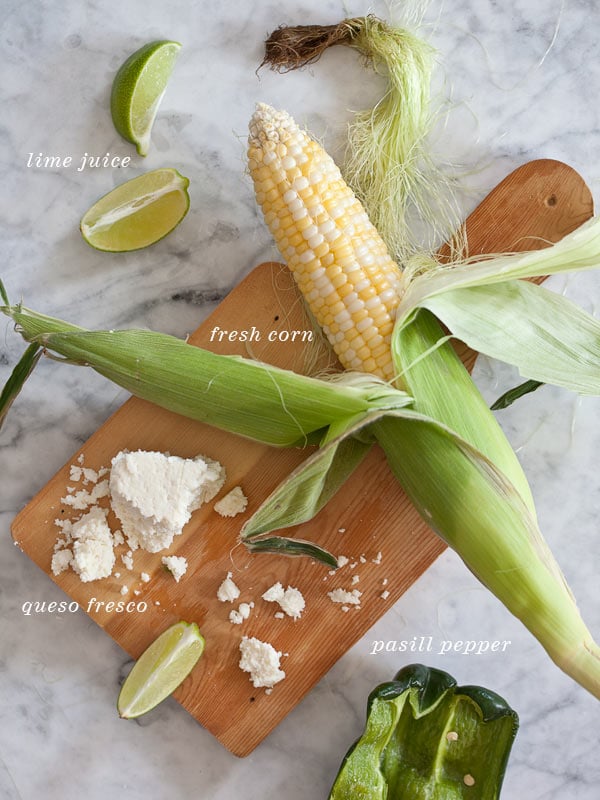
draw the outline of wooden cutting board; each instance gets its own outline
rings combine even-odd
[[[19,547],[135,659],[163,629],[181,619],[198,623],[206,639],[206,654],[176,693],[176,700],[238,757],[249,754],[349,648],[386,612],[445,548],[439,539],[427,529],[389,472],[381,451],[375,448],[334,499],[312,522],[289,530],[290,534],[317,541],[335,554],[349,557],[349,564],[333,574],[309,560],[249,554],[237,540],[241,524],[285,475],[305,458],[306,452],[269,448],[185,419],[135,398],[125,403],[85,444],[16,517],[11,530]],[[123,448],[167,451],[187,458],[203,453],[223,462],[229,475],[223,493],[240,483],[249,499],[248,513],[227,520],[214,513],[212,502],[198,511],[167,553],[186,556],[190,568],[179,584],[161,565],[161,554],[135,552],[133,572],[117,561],[121,576],[84,584],[70,571],[55,577],[49,571],[57,531],[52,521],[73,515],[60,502],[70,484],[69,467],[82,455],[87,467],[109,466],[112,457]],[[569,167],[557,161],[541,160],[524,165],[505,179],[467,220],[470,254],[531,249],[558,240],[592,215],[592,196],[582,179]],[[311,330],[288,270],[278,263],[261,264],[239,284],[189,340],[222,353],[240,353],[300,371],[315,367],[315,346],[285,339],[286,332]],[[263,689],[254,689],[247,675],[238,668],[240,638],[254,635],[286,654],[281,663],[287,676],[268,696]],[[276,606],[261,600],[261,594],[276,581],[299,588],[307,601],[301,620],[275,619]],[[216,591],[229,570],[241,591],[239,601],[256,602],[251,617],[240,626],[229,623],[228,614],[234,606],[217,601]],[[361,608],[345,611],[326,596],[337,587],[361,590]],[[215,325],[226,331],[258,330],[261,338],[250,343],[209,341]],[[128,613],[106,612],[89,601],[146,602],[147,610]],[[463,348],[462,355],[470,366],[476,356]],[[148,584],[140,580],[142,570],[152,577]],[[121,597],[121,586],[128,585],[128,595]]]

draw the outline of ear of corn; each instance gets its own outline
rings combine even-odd
[[[327,433],[329,427],[368,413],[374,408],[402,405],[410,400],[407,396],[366,375],[350,375],[329,381],[319,380],[239,357],[219,355],[190,345],[174,337],[145,330],[88,331],[20,307],[0,308],[12,317],[25,339],[74,363],[89,366],[135,395],[182,415],[271,445],[286,446],[319,442]]]
[[[480,285],[538,273],[540,263],[558,270],[561,259],[578,247],[569,241],[541,253],[498,259],[502,277],[487,263],[458,267],[455,282],[453,270],[440,270],[416,279],[407,288],[401,278],[394,282],[398,295],[389,306],[389,317],[399,316],[391,340],[386,319],[384,345],[390,344],[392,368],[386,367],[384,377],[395,376],[398,384],[406,388],[414,399],[414,408],[390,412],[372,423],[370,430],[384,450],[393,472],[426,521],[458,552],[472,571],[530,630],[564,671],[600,698],[600,651],[581,619],[574,600],[551,553],[538,530],[530,489],[512,449],[430,313],[420,308],[426,298],[436,296],[456,285]],[[356,209],[356,200],[331,166],[316,143],[301,135],[289,117],[260,106],[250,125],[249,165],[265,217],[298,284],[344,366],[343,331],[332,329],[331,318],[342,313],[337,304],[343,302],[329,276],[323,286],[316,286],[313,275],[335,276],[349,296],[356,295],[353,260],[340,264],[329,247],[312,248],[295,228],[295,220],[310,212],[302,207],[303,197],[295,192],[293,213],[284,198],[293,198],[294,169],[301,165],[303,177],[317,171],[318,178],[311,184],[311,206],[330,209],[323,222],[332,224],[332,210],[345,205]],[[363,360],[351,362],[354,369],[373,369],[367,352]],[[339,235],[355,233],[349,221],[345,220]],[[355,250],[365,245],[361,235],[349,246]],[[377,321],[374,334],[361,327],[362,338],[378,336]],[[269,519],[261,519],[261,530],[267,530]],[[377,233],[370,229],[370,244]],[[358,285],[363,290],[362,274]],[[318,222],[318,213],[310,216]]]
[[[394,377],[390,348],[391,336],[403,277],[356,197],[343,180],[338,168],[325,151],[294,123],[288,114],[260,104],[251,122],[248,155],[249,169],[255,184],[257,200],[282,254],[290,267],[311,311],[331,343],[343,366],[347,369],[366,371],[390,381]]]

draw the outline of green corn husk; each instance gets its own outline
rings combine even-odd
[[[168,336],[145,331],[89,332],[16,306],[1,309],[13,318],[25,338],[75,363],[88,365],[130,391],[162,406],[229,431],[280,446],[321,440],[324,446],[290,477],[280,492],[272,494],[246,526],[245,535],[252,550],[308,555],[332,565],[332,557],[315,544],[278,537],[264,538],[273,529],[311,518],[357,465],[374,439],[382,446],[392,470],[426,521],[455,549],[478,578],[531,630],[553,659],[570,676],[600,698],[600,652],[581,619],[564,579],[537,527],[530,493],[516,457],[431,313],[424,309],[413,315],[411,323],[395,328],[393,353],[397,369],[410,395],[367,376],[350,375],[337,381],[321,381],[235,357],[215,355]]]
[[[534,392],[544,384],[540,381],[528,380],[505,392],[493,402],[490,408],[493,411],[505,409],[514,403],[514,402],[527,394]]]
[[[237,356],[224,356],[190,345],[174,337],[145,330],[89,331],[19,306],[3,306],[0,310],[12,318],[25,340],[61,356],[70,363],[88,366],[138,397],[185,416],[264,443],[277,446],[302,446],[320,441],[332,425],[359,418],[375,409],[406,405],[411,398],[371,376],[351,373],[329,381],[315,379]]]
[[[404,383],[414,399],[414,412],[426,414],[448,428],[454,438],[443,435],[442,428],[426,423],[411,423],[391,415],[373,425],[373,431],[396,477],[423,517],[458,554],[481,582],[531,631],[559,667],[596,696],[600,698],[600,650],[580,617],[574,598],[537,525],[531,493],[518,460],[460,360],[447,341],[433,349],[442,336],[441,328],[430,312],[421,309],[410,324],[395,328],[392,350],[397,370],[410,365],[403,374]],[[418,359],[422,353],[428,353],[427,359]]]
[[[41,357],[42,351],[39,345],[35,344],[31,344],[26,349],[21,358],[15,367],[0,394],[0,430],[13,403],[20,392],[25,382],[35,367]]]

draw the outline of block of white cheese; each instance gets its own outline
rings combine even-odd
[[[113,458],[110,479],[111,506],[122,524],[122,529],[132,550],[139,548],[152,552],[158,552],[172,545],[174,536],[179,535],[194,511],[217,494],[225,482],[225,471],[221,464],[201,455],[191,460],[152,451],[122,452]]]

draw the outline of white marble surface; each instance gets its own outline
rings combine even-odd
[[[339,154],[349,114],[377,97],[382,84],[360,66],[356,54],[339,48],[310,70],[284,76],[257,70],[264,35],[279,23],[336,22],[346,14],[341,0],[199,2],[148,0],[78,2],[4,0],[0,14],[0,128],[2,277],[11,296],[22,295],[30,307],[96,327],[142,325],[181,335],[195,327],[242,276],[275,251],[257,212],[244,167],[245,129],[256,100],[289,109]],[[14,515],[125,398],[125,394],[95,375],[45,361],[30,380],[0,436],[0,796],[7,800],[137,798],[325,798],[345,749],[361,731],[367,692],[407,662],[397,654],[369,655],[372,641],[431,635],[436,639],[506,639],[512,642],[503,655],[429,656],[427,662],[452,672],[460,682],[485,684],[503,694],[521,714],[521,725],[504,786],[505,800],[596,800],[600,783],[597,743],[600,715],[598,703],[561,674],[529,635],[473,579],[456,557],[447,552],[378,624],[338,664],[250,757],[236,760],[171,699],[138,724],[119,721],[113,703],[128,658],[82,611],[67,617],[22,615],[25,600],[63,600],[64,594],[12,544],[9,528]],[[438,83],[455,105],[437,142],[444,159],[464,167],[464,211],[469,211],[499,179],[521,163],[540,156],[563,159],[579,170],[597,195],[600,172],[600,25],[594,0],[509,0],[503,1],[433,0],[427,15],[430,40],[439,48],[442,63]],[[538,504],[543,529],[565,571],[593,633],[600,638],[598,591],[600,480],[597,466],[600,447],[599,401],[546,388],[500,417],[525,464]],[[176,232],[154,247],[136,254],[107,257],[88,248],[77,231],[81,212],[113,185],[144,170],[170,164],[191,178],[192,211]],[[80,157],[85,153],[133,155],[132,148],[115,134],[108,111],[109,88],[116,68],[129,53],[152,38],[176,38],[185,45],[154,127],[152,151],[145,161],[135,156],[126,171],[26,168],[28,152]],[[591,274],[553,282],[594,311],[600,298],[600,275]],[[23,347],[7,323],[0,323],[0,384]],[[476,372],[489,398],[515,378],[482,358]],[[387,14],[384,4],[348,0],[347,12]]]

